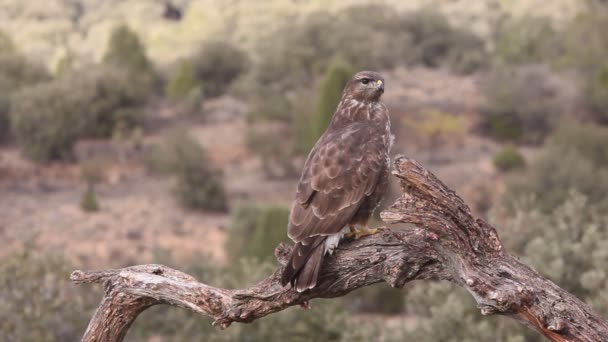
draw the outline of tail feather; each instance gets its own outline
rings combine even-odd
[[[299,293],[316,286],[318,277],[324,257],[324,245],[325,237],[316,237],[297,243],[294,247],[291,254],[289,262],[283,271],[281,281],[283,285],[290,283]]]

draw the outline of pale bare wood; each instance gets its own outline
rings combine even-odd
[[[484,221],[474,218],[465,202],[427,170],[413,160],[400,156],[396,161],[394,175],[402,181],[403,194],[391,208],[381,213],[382,220],[387,224],[412,223],[416,228],[397,230],[382,229],[380,233],[354,241],[344,241],[324,264],[318,286],[310,291],[299,293],[280,285],[280,275],[290,250],[289,246],[281,244],[274,252],[281,265],[268,278],[249,288],[232,290],[213,287],[200,282],[188,275],[162,265],[141,265],[115,270],[73,272],[71,278],[75,283],[104,283],[105,295],[83,337],[82,341],[122,341],[132,323],[140,313],[152,305],[161,304],[175,305],[212,318],[216,327],[226,328],[233,322],[247,323],[298,304],[305,305],[310,299],[339,297],[358,288],[385,281],[394,287],[402,287],[405,283],[417,279],[448,280],[466,289],[475,299],[483,314],[499,314],[511,317],[542,334],[552,341],[608,341],[608,321],[584,303],[505,251],[494,228]]]

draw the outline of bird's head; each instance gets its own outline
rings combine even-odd
[[[349,96],[358,101],[378,101],[384,92],[385,84],[384,78],[378,73],[373,71],[361,71],[354,75],[350,81],[347,84],[344,91],[344,95]]]

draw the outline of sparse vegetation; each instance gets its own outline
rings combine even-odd
[[[502,172],[506,172],[518,169],[525,167],[526,163],[524,158],[522,154],[518,151],[516,147],[512,145],[508,145],[495,154],[493,162],[495,167]]]
[[[94,159],[82,162],[80,170],[82,180],[83,180],[86,186],[86,189],[82,196],[80,204],[81,209],[86,212],[94,212],[100,210],[95,191],[95,186],[104,180],[103,161]]]
[[[462,142],[467,132],[468,124],[465,115],[456,115],[436,110],[427,110],[420,113],[419,117],[415,117],[407,116],[402,119],[404,126],[413,129],[414,133],[420,136],[420,139],[427,145],[430,150],[434,152],[443,145],[447,143],[457,144]]]
[[[496,56],[501,62],[509,64],[536,64],[555,56],[561,52],[560,43],[558,39],[558,32],[554,29],[553,24],[550,18],[536,17],[518,17],[504,20],[495,28]]]
[[[487,102],[481,109],[482,114],[481,129],[487,134],[500,141],[515,142],[537,144],[542,143],[546,135],[550,133],[560,115],[559,108],[556,101],[557,93],[547,80],[546,72],[541,69],[531,68],[516,69],[508,68],[496,69],[482,80],[481,89],[486,98]]]
[[[99,210],[99,205],[97,201],[95,193],[93,188],[89,187],[87,187],[87,188],[83,195],[81,199],[80,206],[83,211],[88,212],[95,212]]]
[[[533,195],[538,203],[538,207],[549,212],[564,202],[573,190],[587,196],[590,202],[602,207],[608,207],[605,195],[608,190],[608,169],[608,153],[604,147],[608,142],[608,128],[593,126],[581,126],[571,125],[571,127],[564,127],[549,139],[548,143],[537,160],[531,163],[524,174],[510,179],[508,186],[508,196],[512,201],[528,195]]]
[[[24,251],[15,253],[0,259],[0,300],[3,308],[0,312],[0,340],[7,341],[38,341],[42,342],[63,341],[71,341],[80,339],[98,302],[99,293],[79,287],[75,287],[70,281],[69,276],[75,267],[66,258],[56,253],[40,253],[37,247],[26,244]]]

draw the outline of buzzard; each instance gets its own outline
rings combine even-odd
[[[289,283],[299,292],[315,287],[325,254],[331,254],[344,235],[359,237],[375,233],[378,230],[368,228],[367,222],[380,202],[388,186],[389,163],[389,152],[393,137],[390,132],[390,122],[387,108],[379,100],[384,91],[384,79],[380,74],[370,71],[362,71],[353,76],[346,84],[340,101],[327,129],[314,146],[305,163],[290,213],[287,236],[295,242],[289,261],[282,274],[282,285]]]

